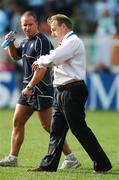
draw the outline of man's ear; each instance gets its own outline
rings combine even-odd
[[[66,27],[66,26],[63,22],[62,25],[63,29],[67,28]]]
[[[39,26],[40,24],[37,20],[36,23],[39,30]]]
[[[62,27],[66,27],[67,26],[63,23],[62,22]]]

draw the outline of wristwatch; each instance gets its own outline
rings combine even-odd
[[[33,88],[34,87],[30,87],[28,84],[26,87],[28,90],[32,90]]]

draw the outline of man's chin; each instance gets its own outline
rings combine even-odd
[[[54,39],[58,41],[58,38],[54,36]]]
[[[26,36],[29,38],[31,38],[35,35],[27,34],[26,32]]]

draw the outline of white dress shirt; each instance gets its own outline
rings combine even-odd
[[[72,31],[71,31],[65,35],[62,41],[60,46],[53,50],[51,50],[49,55],[42,56],[37,60],[38,66],[43,65],[47,67],[49,66],[53,66],[54,64],[54,80],[53,84],[56,86],[64,85],[74,81],[81,80],[85,80],[86,70],[86,60],[85,49],[83,43],[79,37]]]

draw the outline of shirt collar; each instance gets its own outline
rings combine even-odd
[[[64,37],[62,41],[62,42],[66,39],[67,39],[68,36],[72,33],[74,32],[72,31],[71,31],[67,33]]]

